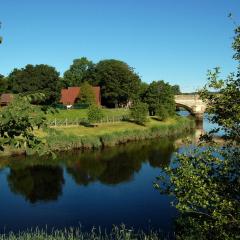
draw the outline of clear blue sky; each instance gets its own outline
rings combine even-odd
[[[164,80],[172,84],[179,84],[183,91],[193,91],[205,84],[207,70],[220,65],[224,76],[236,68],[236,64],[232,59],[233,52],[231,48],[234,26],[227,16],[230,11],[235,15],[236,21],[240,24],[240,0],[125,0],[12,0],[0,0],[0,19],[2,26],[0,33],[4,38],[4,42],[0,47],[0,73],[7,75],[15,68],[23,67],[27,64],[38,64],[42,63],[54,66],[61,74],[67,70],[73,59],[85,56],[95,62],[104,59],[119,59],[125,61],[137,71],[144,82],[150,82],[154,80]]]

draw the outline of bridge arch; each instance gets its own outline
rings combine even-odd
[[[186,105],[180,103],[176,103],[176,107],[179,107],[183,108],[188,111],[191,115],[194,115],[193,110],[192,108]]]
[[[206,103],[203,102],[199,95],[195,94],[197,95],[175,95],[175,100],[176,106],[182,107],[189,111],[189,112],[197,118],[197,120],[201,120],[203,119],[203,115],[206,109]]]

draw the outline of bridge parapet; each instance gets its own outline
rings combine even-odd
[[[206,108],[206,103],[203,102],[199,95],[195,94],[197,95],[175,95],[175,102],[177,106],[182,107],[188,110],[193,115],[197,118],[197,119],[202,120],[204,112],[205,112]]]

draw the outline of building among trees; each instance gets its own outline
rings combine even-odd
[[[81,87],[69,87],[69,88],[61,90],[61,96],[60,103],[61,103],[66,106],[72,106],[78,102],[81,102],[81,95],[82,95],[81,91]],[[95,87],[91,87],[93,91],[94,97],[95,95],[95,100],[97,105],[101,105],[101,98],[100,87],[98,86],[93,86]]]

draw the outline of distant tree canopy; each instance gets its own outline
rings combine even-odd
[[[132,68],[124,62],[117,60],[110,59],[112,60],[105,60],[101,61],[96,65],[95,69],[89,77],[91,77],[91,82],[93,85],[97,85],[101,87],[101,91],[102,101],[103,105],[110,107],[114,107],[126,104],[133,99],[139,97],[140,85],[141,81],[140,77],[136,74]]]
[[[180,87],[179,85],[173,85],[172,88],[174,96],[175,95],[181,94]]]
[[[94,65],[92,61],[90,61],[85,57],[81,57],[83,58],[73,60],[73,64],[70,67],[64,74],[63,81],[62,83],[63,87],[79,86],[85,81],[87,73],[89,76],[89,72],[87,71],[91,71],[92,68],[93,70]]]
[[[21,93],[25,94],[32,93],[45,93],[46,99],[40,104],[46,104],[50,105],[56,102],[58,102],[60,94],[59,78],[59,74],[54,67],[49,66],[47,65],[41,64],[39,65],[28,65],[24,68],[20,69],[15,69],[9,74],[8,79],[8,91],[15,93]]]
[[[168,114],[169,116],[173,115],[175,111],[175,107],[174,94],[172,87],[170,84],[166,83],[163,80],[159,81],[154,81],[150,84],[146,90],[144,98],[144,102],[148,103],[150,115],[155,115],[158,107],[160,105],[164,105],[168,110]]]
[[[4,93],[5,91],[6,93],[7,87],[7,82],[6,78],[2,75],[0,73],[0,94]]]

